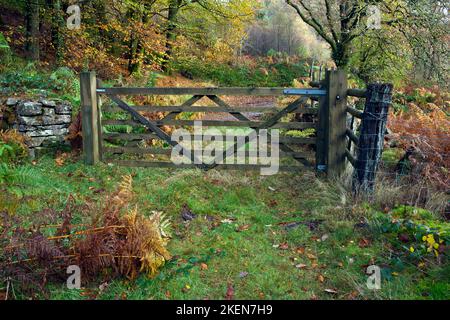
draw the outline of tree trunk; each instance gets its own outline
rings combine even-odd
[[[349,60],[349,52],[350,48],[348,45],[344,44],[338,43],[335,50],[332,51],[332,58],[338,68],[340,68],[344,69],[348,66]]]
[[[40,22],[39,9],[39,5],[38,0],[26,0],[26,41],[25,50],[28,58],[32,61],[39,61],[40,57],[39,39],[40,33],[39,28]]]
[[[169,0],[168,21],[168,25],[166,33],[166,45],[165,58],[162,67],[163,71],[168,71],[168,62],[170,61],[172,54],[173,43],[176,39],[176,31],[175,33],[177,22],[177,18],[180,7],[182,3],[182,0]]]
[[[48,5],[51,9],[52,18],[51,33],[52,44],[55,51],[55,57],[56,65],[59,66],[63,63],[64,55],[64,45],[63,30],[65,21],[63,15],[61,0],[47,0]]]
[[[130,74],[139,73],[141,69],[143,62],[145,54],[145,49],[140,38],[138,33],[133,32],[129,44],[129,55],[128,70]],[[149,20],[147,13],[138,11],[140,12],[131,12],[131,16],[138,20],[145,25]]]
[[[129,57],[128,70],[130,74],[139,73],[142,63],[142,56],[144,52],[139,39],[136,35],[132,35],[132,37],[129,44]]]

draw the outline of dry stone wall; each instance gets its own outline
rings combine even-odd
[[[3,127],[13,128],[28,137],[27,142],[32,156],[35,156],[35,151],[56,144],[65,143],[65,137],[68,133],[72,118],[72,106],[67,101],[41,99],[35,100],[22,100],[14,98],[8,98],[5,103],[6,107],[3,112]]]

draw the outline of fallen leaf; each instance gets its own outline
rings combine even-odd
[[[297,247],[296,249],[296,253],[300,254],[304,254],[305,252],[305,248],[303,247]]]
[[[190,285],[186,284],[182,289],[182,292],[186,293],[187,292],[191,289]]]
[[[233,220],[229,219],[225,219],[221,220],[221,223],[223,223],[226,224],[224,223],[230,224],[234,222]]]
[[[318,258],[316,256],[310,253],[308,253],[305,255],[309,258],[308,259],[312,260],[316,260]]]
[[[60,157],[56,158],[55,161],[56,165],[61,167],[62,166],[64,165],[64,159]]]
[[[190,221],[196,218],[198,216],[190,210],[187,204],[184,204],[181,210],[181,216],[184,222],[185,221]]]
[[[398,235],[399,242],[400,241],[404,243],[408,243],[410,240],[410,238],[408,234],[402,233]]]
[[[289,247],[289,246],[287,242],[285,242],[279,245],[279,249],[283,250],[287,250]]]
[[[325,277],[323,275],[319,274],[318,279],[319,282],[323,283],[325,281]]]
[[[337,294],[338,292],[336,290],[332,289],[325,289],[324,291],[331,294]]]
[[[244,224],[246,225],[242,225],[237,228],[236,231],[239,232],[245,231],[249,229],[250,228],[250,224]]]
[[[203,270],[207,270],[208,269],[208,265],[204,263],[201,263],[200,265],[200,269]]]
[[[360,248],[365,248],[369,246],[370,246],[370,240],[363,238],[361,239],[360,239],[358,244]]]
[[[234,289],[232,285],[230,284],[229,283],[227,290],[225,298],[227,300],[233,300],[234,298]]]
[[[278,205],[278,202],[276,200],[272,199],[271,201],[270,199],[268,206],[270,207],[274,207]]]
[[[171,298],[171,293],[168,289],[165,293],[165,295],[167,298]]]

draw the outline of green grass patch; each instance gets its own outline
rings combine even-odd
[[[444,258],[439,264],[428,258],[425,267],[419,267],[418,262],[397,253],[393,254],[389,237],[367,226],[359,227],[360,219],[340,213],[350,209],[343,205],[339,190],[334,185],[319,180],[311,173],[293,175],[281,174],[264,178],[257,173],[216,171],[126,168],[106,165],[88,166],[77,160],[69,161],[59,168],[51,158],[42,158],[35,165],[29,164],[13,169],[11,182],[0,185],[5,200],[13,197],[18,201],[2,201],[0,210],[24,217],[31,224],[37,213],[44,208],[63,209],[70,194],[74,196],[77,203],[103,203],[106,193],[113,191],[124,174],[133,174],[135,200],[143,214],[150,214],[152,210],[163,211],[172,221],[173,237],[168,248],[174,258],[163,267],[158,275],[152,279],[142,276],[135,281],[124,279],[103,279],[83,284],[82,290],[67,290],[64,283],[51,283],[47,285],[51,299],[224,299],[229,286],[233,286],[235,299],[404,299],[409,298],[432,299],[448,299],[448,265]],[[365,268],[372,263],[382,267],[382,289],[374,291],[367,289]],[[181,211],[186,205],[197,217],[188,223],[182,219]],[[84,218],[81,214],[74,219],[82,223]]]

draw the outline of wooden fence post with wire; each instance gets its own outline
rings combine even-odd
[[[356,144],[356,158],[351,152],[350,148],[346,149],[345,152],[347,159],[355,169],[352,182],[352,188],[354,192],[373,192],[376,174],[383,150],[389,107],[392,101],[393,84],[369,84],[366,91],[362,90],[354,89],[348,91],[349,96],[365,98],[365,107],[363,112],[351,107],[347,107],[347,111],[351,116],[361,119],[360,133],[358,137],[350,128],[346,128],[346,135],[350,142]]]

